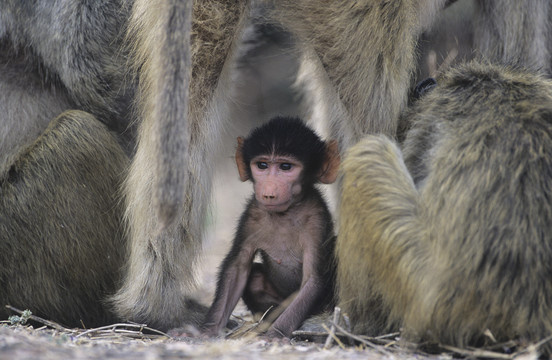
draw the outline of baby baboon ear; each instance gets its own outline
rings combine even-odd
[[[326,142],[325,158],[320,172],[318,176],[318,180],[322,183],[326,184],[330,184],[334,182],[337,178],[340,164],[340,157],[339,153],[338,144],[336,140],[331,140]]]
[[[237,146],[235,155],[235,159],[241,181],[244,182],[250,179],[249,174],[248,168],[249,164],[246,164],[243,157],[243,150],[244,138],[242,137],[238,137],[237,140]]]

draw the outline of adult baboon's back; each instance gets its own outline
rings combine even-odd
[[[385,137],[369,136],[353,147],[344,161],[340,222],[337,250],[340,304],[355,322],[356,331],[375,333],[403,328],[403,337],[414,341],[422,339],[457,345],[480,345],[486,340],[486,329],[499,341],[519,338],[536,342],[552,333],[552,249],[550,238],[552,229],[552,82],[525,70],[477,63],[472,63],[450,71],[440,78],[436,87],[405,114],[413,123],[401,153],[397,145]]]

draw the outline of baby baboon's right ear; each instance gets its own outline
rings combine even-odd
[[[235,155],[235,159],[241,181],[244,182],[248,180],[249,180],[249,173],[248,168],[249,164],[246,164],[243,157],[243,150],[244,138],[242,137],[238,137],[237,140],[237,146]]]

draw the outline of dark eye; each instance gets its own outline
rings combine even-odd
[[[280,165],[280,169],[285,171],[292,170],[290,169],[294,166],[292,164],[288,163],[283,163],[281,164]]]
[[[256,164],[258,168],[263,170],[268,168],[268,164],[265,162],[257,162],[257,164]]]

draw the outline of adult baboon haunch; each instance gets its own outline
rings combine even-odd
[[[415,341],[428,340],[457,345],[482,345],[487,329],[499,342],[516,338],[536,342],[552,333],[552,248],[549,243],[552,225],[552,82],[530,72],[513,68],[472,63],[442,75],[434,89],[420,100],[405,114],[413,123],[402,152],[394,142],[384,136],[369,136],[350,149],[343,166],[343,184],[337,252],[338,260],[338,287],[341,306],[355,322],[355,331],[372,334],[402,328],[404,338]]]
[[[118,192],[123,174],[130,161],[112,134],[90,114],[80,111],[67,111],[54,120],[37,140],[23,152],[0,179],[0,262],[2,266],[0,274],[0,313],[7,315],[6,303],[21,309],[31,309],[36,315],[54,319],[68,326],[98,326],[118,319],[104,299],[115,292],[124,256],[125,240],[122,223],[123,207]]]

